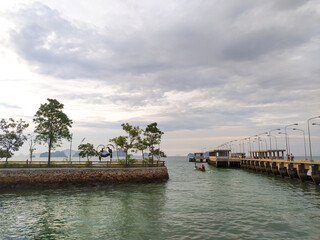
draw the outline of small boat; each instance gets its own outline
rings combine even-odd
[[[200,171],[205,171],[205,165],[204,167],[203,163],[201,167],[195,165],[195,170]]]

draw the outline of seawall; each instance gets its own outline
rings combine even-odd
[[[45,187],[55,187],[75,185],[80,186],[109,185],[121,183],[139,183],[160,182],[168,180],[169,178],[167,167],[147,167],[125,168],[16,168],[0,169],[0,189],[30,188]]]

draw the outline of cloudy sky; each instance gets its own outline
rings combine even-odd
[[[143,127],[155,121],[164,132],[162,148],[169,155],[185,155],[190,152],[212,149],[227,141],[243,138],[278,128],[297,122],[300,129],[307,131],[307,119],[320,115],[320,2],[316,0],[214,0],[210,1],[170,0],[155,1],[147,0],[90,0],[61,0],[23,1],[13,0],[0,2],[0,118],[22,118],[31,123],[30,133],[33,129],[32,119],[39,106],[49,98],[54,98],[65,105],[65,112],[74,122],[72,130],[76,147],[85,136],[88,141],[97,145],[123,133],[120,124],[126,122]],[[302,132],[294,131],[289,126],[288,131],[292,152],[296,155],[304,155]],[[320,126],[310,126],[314,154],[320,154]],[[274,131],[279,147],[284,148],[284,136]],[[320,118],[313,121],[320,124]],[[25,146],[20,152],[27,152]],[[64,141],[64,146],[70,145]]]

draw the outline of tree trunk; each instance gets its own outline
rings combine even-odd
[[[6,149],[6,165],[8,165],[9,151],[9,149]]]
[[[51,163],[51,150],[52,144],[51,139],[49,139],[49,143],[48,156],[48,165],[52,164]]]
[[[32,157],[33,153],[30,149],[30,164],[32,161]]]
[[[126,166],[128,166],[128,156],[126,151]]]

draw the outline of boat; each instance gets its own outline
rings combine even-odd
[[[205,167],[202,163],[202,166],[200,167],[195,164],[195,170],[198,171],[206,171]]]

